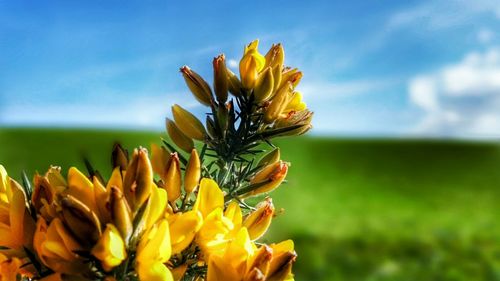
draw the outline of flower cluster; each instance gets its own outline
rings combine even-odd
[[[22,185],[8,176],[6,170],[0,165],[0,281],[27,280],[137,280],[144,281],[167,280],[233,280],[250,281],[293,280],[292,268],[296,255],[292,240],[268,245],[258,242],[268,229],[275,214],[272,198],[263,196],[279,186],[285,179],[289,164],[281,160],[279,149],[272,146],[271,139],[275,137],[299,135],[309,130],[312,114],[306,107],[299,92],[294,90],[302,75],[300,71],[284,67],[284,52],[281,45],[274,45],[264,57],[257,51],[258,41],[254,41],[246,47],[240,63],[240,80],[226,66],[223,54],[213,60],[214,74],[213,91],[206,81],[185,65],[181,71],[191,92],[200,103],[210,108],[205,125],[194,115],[178,105],[172,107],[173,120],[167,119],[166,125],[169,138],[160,145],[153,144],[150,153],[144,148],[135,149],[131,154],[119,145],[115,145],[112,154],[113,171],[107,180],[87,162],[88,174],[71,167],[64,176],[59,167],[52,167],[43,175],[35,175],[33,181],[23,178]],[[271,145],[273,149],[261,157],[266,145]],[[257,200],[247,200],[255,195]],[[259,202],[254,207],[250,202]]]

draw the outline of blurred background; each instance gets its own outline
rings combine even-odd
[[[87,1],[79,3],[66,1],[0,1],[0,163],[18,180],[22,171],[42,173],[53,163],[66,169],[73,165],[84,168],[82,159],[87,156],[104,175],[110,171],[110,149],[115,140],[130,148],[159,141],[164,136],[164,118],[170,115],[170,105],[177,103],[201,116],[205,113],[189,93],[179,72],[179,66],[188,65],[210,81],[212,57],[224,52],[230,68],[237,72],[244,45],[256,38],[260,38],[260,49],[264,54],[272,43],[284,43],[287,65],[300,68],[305,74],[299,87],[310,110],[315,111],[314,128],[306,137],[278,141],[283,159],[292,162],[287,184],[274,194],[276,207],[286,209],[274,222],[268,242],[291,238],[295,239],[299,258],[296,265],[297,280],[500,280],[500,85],[500,2],[496,0],[458,1],[435,1],[197,1]]]

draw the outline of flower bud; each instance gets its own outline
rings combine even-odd
[[[258,45],[258,40],[255,40],[247,46],[246,45],[244,55],[240,62],[239,68],[240,72],[241,81],[244,88],[249,89],[253,88],[257,79],[259,72],[263,69],[265,62],[265,58],[257,51]]]
[[[223,136],[225,137],[229,124],[228,122],[229,120],[229,113],[228,108],[229,104],[228,102],[227,106],[222,106],[218,107],[217,112],[217,120],[221,131]]]
[[[224,104],[228,97],[228,79],[227,70],[225,62],[225,58],[224,53],[213,59],[214,79],[214,89],[217,100],[220,104]]]
[[[193,149],[187,165],[186,168],[184,178],[184,188],[187,194],[188,193],[192,193],[198,185],[201,178],[201,165],[198,153],[197,153],[196,149]]]
[[[273,164],[279,161],[280,159],[280,150],[277,146],[276,148],[272,150],[262,157],[262,159],[258,162],[257,166],[259,167],[263,167],[268,165]]]
[[[70,195],[66,195],[60,200],[61,210],[61,217],[64,223],[77,240],[85,247],[90,247],[98,240],[101,234],[101,225],[96,213],[94,212],[87,206],[76,198]]]
[[[143,148],[139,148],[134,150],[131,162],[127,169],[124,180],[123,188],[123,192],[129,204],[133,211],[139,209],[148,198],[151,192],[153,180],[153,173],[151,164],[148,157],[147,150]]]
[[[167,132],[171,139],[178,147],[187,152],[189,152],[193,149],[194,145],[193,140],[184,134],[173,121],[167,118],[166,121]]]
[[[110,192],[109,204],[109,208],[111,215],[111,219],[112,223],[116,226],[125,242],[127,244],[129,239],[131,236],[133,231],[132,216],[130,208],[122,192],[116,187],[112,186]]]
[[[155,144],[151,144],[151,162],[153,169],[154,172],[159,175],[163,177],[164,174],[166,170],[166,166],[169,160],[170,156],[170,152],[163,146],[159,146]]]
[[[261,72],[256,82],[256,84],[254,90],[255,101],[257,102],[261,102],[267,100],[271,95],[273,91],[274,83],[273,75],[271,67],[267,67],[262,73]]]
[[[182,133],[188,137],[194,139],[202,141],[204,140],[206,133],[205,129],[201,121],[188,111],[179,106],[180,105],[175,104],[172,108],[173,117],[177,126]]]
[[[115,143],[112,153],[112,164],[113,168],[118,167],[122,170],[126,170],[126,169],[128,165],[128,151],[123,148],[119,143]]]
[[[267,52],[265,56],[266,62],[266,67],[271,66],[271,67],[282,66],[284,63],[284,50],[282,45],[280,44],[273,44],[269,51]]]
[[[269,192],[279,186],[285,178],[288,170],[288,165],[282,161],[277,162],[269,165],[260,170],[250,182],[252,184],[261,184],[259,187],[251,191],[249,195],[255,195]]]
[[[55,191],[51,185],[46,177],[43,177],[37,174],[34,178],[34,186],[31,201],[37,211],[40,211],[44,205],[49,205],[53,202],[55,195]]]
[[[227,67],[226,71],[228,82],[228,89],[231,94],[235,96],[240,96],[241,94],[242,85],[240,81],[236,75],[228,68]]]
[[[168,162],[164,180],[165,184],[165,188],[167,191],[168,201],[173,203],[180,197],[181,193],[181,172],[180,167],[179,158],[177,153],[173,153],[170,158]]]
[[[117,228],[112,224],[107,224],[102,236],[99,239],[96,245],[92,248],[91,252],[95,257],[101,261],[101,264],[104,270],[108,272],[112,270],[115,267],[121,264],[122,261],[127,257],[127,253],[125,248],[125,244]]]
[[[212,104],[213,99],[212,92],[207,82],[199,75],[195,72],[191,70],[188,66],[183,66],[180,70],[183,76],[188,87],[191,91],[197,100],[204,105],[209,106]]]
[[[251,240],[256,240],[263,236],[269,227],[270,226],[275,209],[271,198],[267,198],[256,206],[256,210],[251,213],[247,216],[243,222],[243,226],[244,226],[248,229],[249,235]]]
[[[271,123],[276,120],[283,111],[288,103],[289,96],[293,89],[291,83],[288,83],[280,88],[276,94],[271,101],[271,103],[266,109],[264,115],[264,119],[267,123]]]

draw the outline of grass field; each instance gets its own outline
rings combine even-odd
[[[296,266],[297,280],[361,280],[372,281],[385,280],[417,281],[434,280],[500,280],[500,143],[479,143],[440,141],[321,139],[307,137],[278,142],[282,149],[282,159],[292,162],[287,184],[273,194],[275,205],[286,210],[276,218],[267,239],[274,241],[289,238],[295,239],[299,258]],[[109,173],[110,151],[113,142],[117,140],[129,148],[141,145],[148,147],[151,142],[159,142],[159,133],[83,130],[12,129],[0,129],[0,163],[5,165],[11,176],[17,178],[23,169],[30,173],[45,171],[51,163],[67,169],[71,164],[83,168],[82,156],[87,157],[105,175]]]

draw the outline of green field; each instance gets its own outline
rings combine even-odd
[[[287,184],[273,194],[275,205],[286,210],[274,221],[268,242],[289,238],[295,239],[299,258],[296,265],[297,280],[364,280],[368,281],[389,280],[407,281],[446,280],[500,280],[500,143],[442,141],[326,139],[304,138],[276,142],[282,149],[282,158],[292,163]],[[5,165],[10,175],[17,179],[22,171],[43,173],[52,163],[67,169],[71,164],[84,169],[82,158],[87,157],[105,176],[110,170],[110,150],[113,142],[118,140],[127,148],[159,142],[160,133],[84,130],[0,129],[0,163]]]

